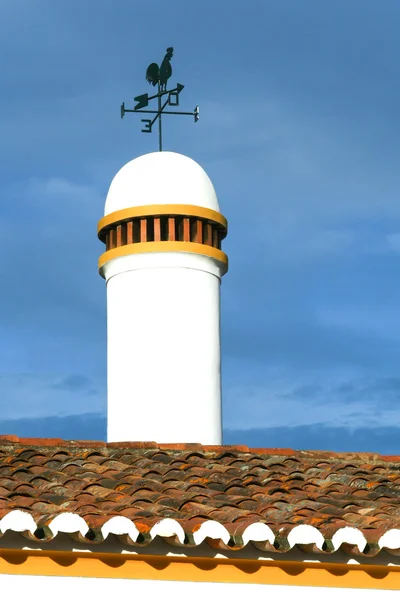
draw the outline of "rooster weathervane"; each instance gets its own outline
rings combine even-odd
[[[156,63],[151,63],[147,69],[146,74],[146,79],[148,83],[158,88],[157,94],[150,96],[146,93],[135,97],[134,99],[137,103],[133,109],[126,109],[123,102],[121,106],[121,119],[126,112],[154,114],[154,118],[150,119],[140,119],[146,126],[141,131],[144,133],[152,133],[153,126],[158,120],[159,144],[159,150],[162,151],[162,115],[189,115],[193,116],[196,123],[199,118],[199,108],[197,105],[193,112],[169,111],[165,109],[167,105],[172,106],[179,106],[179,95],[185,86],[178,83],[174,89],[166,90],[168,80],[172,74],[171,59],[173,55],[173,48],[169,47],[160,66]],[[158,99],[158,110],[142,110],[149,105],[149,100]],[[163,96],[166,96],[166,100],[162,102]]]

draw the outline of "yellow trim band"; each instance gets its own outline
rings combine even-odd
[[[103,217],[98,224],[98,234],[99,238],[102,230],[112,224],[138,217],[142,217],[158,215],[169,215],[192,216],[206,219],[217,223],[227,230],[227,220],[222,214],[214,210],[192,205],[175,204],[159,205],[154,205],[148,205],[129,208],[113,212]]]
[[[161,242],[146,242],[124,245],[107,251],[102,254],[97,262],[99,270],[107,262],[113,259],[134,254],[162,252],[181,252],[192,253],[210,257],[219,261],[228,266],[228,258],[226,254],[219,249],[208,245],[193,242],[171,241],[165,241]]]
[[[105,578],[137,579],[152,580],[260,584],[298,586],[395,590],[400,590],[400,569],[394,566],[356,565],[333,563],[327,564],[290,561],[270,561],[231,559],[172,557],[102,553],[89,553],[58,551],[32,551],[4,549],[0,551],[0,573],[5,574]]]

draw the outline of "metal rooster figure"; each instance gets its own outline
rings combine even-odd
[[[146,74],[146,80],[155,87],[159,82],[161,91],[166,91],[166,86],[167,80],[171,77],[172,73],[172,68],[170,62],[173,55],[173,48],[167,48],[166,54],[162,62],[160,67],[155,63],[151,63],[148,68]]]
[[[172,74],[171,59],[173,55],[173,47],[168,47],[160,68],[157,63],[151,63],[147,69],[146,74],[146,79],[149,84],[159,87],[156,95],[150,96],[146,93],[135,97],[134,99],[137,103],[133,109],[125,109],[125,102],[121,106],[121,119],[126,112],[154,114],[156,116],[152,119],[140,119],[146,126],[141,131],[144,133],[151,133],[154,124],[158,119],[159,139],[159,150],[162,151],[162,115],[188,115],[193,116],[196,123],[199,118],[199,108],[197,105],[193,112],[185,112],[164,110],[167,105],[172,106],[179,106],[179,94],[183,90],[184,86],[178,83],[174,89],[166,90],[167,82]],[[148,106],[149,101],[156,98],[158,101],[158,110],[142,110]],[[166,100],[162,102],[163,96],[167,96]]]

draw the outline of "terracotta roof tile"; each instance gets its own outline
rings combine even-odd
[[[295,545],[313,552],[334,552],[341,547],[352,553],[375,554],[383,548],[398,554],[400,547],[400,458],[367,454],[296,451],[288,449],[249,449],[244,446],[202,446],[198,444],[113,443],[26,438],[0,435],[0,536],[8,529],[25,530],[27,537],[49,541],[60,531],[77,531],[81,539],[98,544],[109,534],[117,535],[128,544],[148,544],[156,536],[166,537],[172,543],[193,546],[207,540],[216,548],[239,549],[249,543],[264,551],[286,552]]]

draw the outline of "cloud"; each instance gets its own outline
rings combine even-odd
[[[0,435],[16,435],[20,437],[53,437],[68,440],[106,440],[106,419],[104,415],[97,413],[85,413],[77,415],[41,417],[23,418],[9,420],[3,419],[0,420]]]
[[[2,420],[45,418],[49,416],[56,416],[61,417],[71,415],[76,415],[88,413],[100,413],[105,411],[105,396],[104,381],[100,379],[91,379],[79,374],[59,375],[38,373],[24,373],[0,375],[0,397]]]
[[[394,426],[370,428],[361,428],[352,429],[344,427],[334,427],[308,425],[295,427],[275,427],[244,430],[224,429],[224,444],[242,444],[254,448],[286,448],[316,450],[334,450],[338,452],[371,452],[392,455],[399,455],[399,444],[400,428]],[[9,421],[0,419],[0,434],[13,434],[22,437],[55,437],[63,439],[86,440],[106,440],[106,417],[96,413],[89,413],[60,418],[56,417],[21,419]]]
[[[382,303],[382,306],[366,306],[362,304],[357,306],[346,306],[326,307],[320,308],[317,312],[317,320],[324,326],[337,331],[341,331],[350,333],[355,332],[361,332],[367,334],[372,335],[376,338],[386,339],[390,341],[398,341],[400,338],[400,313],[398,308],[390,305],[388,306]]]
[[[400,232],[393,232],[395,233],[390,233],[386,235],[386,239],[389,247],[392,251],[396,253],[400,253]]]
[[[400,182],[397,170],[381,160],[378,149],[366,144],[356,115],[353,123],[344,123],[339,114],[333,119],[325,119],[315,112],[315,106],[295,105],[274,89],[268,89],[268,101],[262,103],[259,98],[238,102],[232,101],[229,107],[214,101],[210,107],[213,115],[205,127],[209,135],[213,135],[213,144],[204,151],[204,164],[216,186],[221,206],[230,223],[229,235],[225,243],[233,268],[240,263],[253,261],[279,269],[286,265],[296,265],[298,269],[303,270],[314,264],[318,266],[337,261],[337,269],[359,260],[363,271],[371,257],[381,257],[383,261],[396,247],[396,238],[390,233],[400,220],[400,213],[397,192]],[[263,114],[262,121],[247,119],[249,115]]]
[[[105,356],[106,348],[105,291],[103,282],[97,272],[97,258],[103,248],[96,238],[96,220],[102,213],[103,200],[94,186],[55,177],[45,178],[31,178],[24,182],[3,184],[1,194],[9,200],[10,211],[5,212],[2,224],[3,241],[7,249],[7,259],[0,263],[0,276],[8,291],[0,296],[0,325],[2,332],[0,347],[1,366],[0,373],[0,390],[3,418],[31,417],[101,411],[105,402]]]
[[[59,178],[40,179],[32,178],[27,181],[3,186],[0,193],[9,199],[12,210],[4,215],[3,227],[4,241],[8,249],[9,259],[0,264],[0,277],[8,283],[8,293],[0,297],[0,304],[6,327],[12,323],[14,327],[41,327],[45,333],[55,324],[50,322],[52,316],[65,317],[61,327],[64,332],[73,330],[75,324],[86,329],[94,317],[103,318],[105,299],[97,269],[97,259],[103,248],[97,239],[95,225],[102,212],[103,200],[94,187]],[[18,222],[18,237],[13,231]],[[19,214],[25,215],[25,219],[17,219]]]
[[[236,430],[225,429],[224,434],[224,444],[243,444],[253,448],[289,448],[301,450],[320,450],[340,452],[367,452],[391,455],[399,455],[399,446],[400,428],[395,426],[377,427],[373,428],[367,427],[351,428],[336,426],[303,425],[294,427],[274,427],[262,429]]]
[[[225,383],[224,405],[225,428],[235,430],[241,429],[248,430],[256,427],[295,427],[311,425],[318,427],[342,427],[351,429],[389,427],[400,423],[399,403],[400,399],[400,381],[398,377],[388,376],[374,376],[365,373],[335,369],[307,373],[274,368],[266,368],[262,371],[253,369],[251,373],[242,374]]]
[[[78,375],[69,375],[62,378],[51,385],[52,389],[59,390],[63,390],[75,392],[85,392],[89,395],[95,393],[92,388],[92,384],[91,380],[87,377],[82,375]]]

